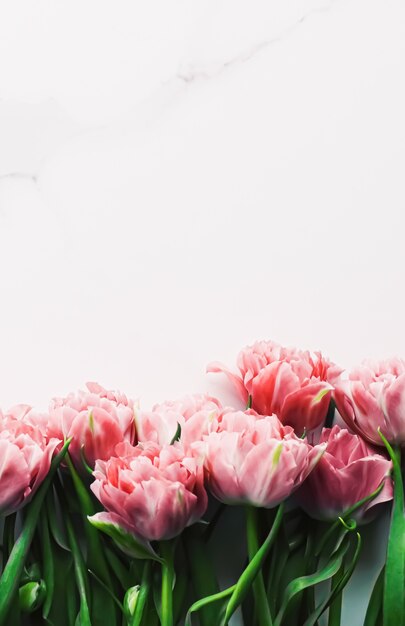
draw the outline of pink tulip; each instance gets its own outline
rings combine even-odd
[[[201,439],[203,433],[208,433],[210,429],[214,427],[218,420],[222,409],[219,401],[207,395],[197,394],[187,396],[175,401],[168,401],[154,406],[151,411],[137,411],[135,415],[138,442],[154,442],[160,445],[170,444],[174,437],[179,425],[181,429],[181,442],[187,447],[193,442]]]
[[[116,445],[121,442],[126,441],[133,443],[135,438],[134,403],[121,393],[107,390],[95,383],[87,383],[87,391],[80,391],[75,394],[71,393],[66,398],[54,398],[50,405],[50,419],[48,433],[61,439],[73,437],[69,450],[69,454],[78,470],[83,469],[82,456],[93,469],[96,459],[108,459],[113,453]]]
[[[47,475],[54,452],[60,442],[57,438],[48,439],[46,435],[46,428],[47,416],[35,413],[28,405],[19,405],[14,407],[4,416],[0,413],[0,514],[7,515],[19,509],[31,499]]]
[[[384,486],[378,496],[364,505],[352,515],[358,522],[371,520],[370,511],[376,513],[375,506],[392,499],[392,484],[389,476],[392,465],[389,460],[372,449],[359,437],[336,425],[331,429],[324,429],[319,442],[328,444],[326,450],[319,462],[297,493],[298,500],[303,509],[313,518],[321,520],[335,520],[356,503],[373,493],[384,480]]]
[[[259,507],[272,508],[287,498],[294,490],[298,488],[315,466],[324,451],[324,445],[311,447],[306,440],[298,438],[291,427],[282,425],[276,416],[262,417],[251,410],[224,413],[217,432],[212,432],[204,438],[205,459],[204,463],[208,487],[220,501],[231,504],[249,504]]]
[[[94,474],[96,480],[90,487],[108,512],[93,516],[92,520],[100,519],[103,523],[116,524],[126,531],[147,541],[169,539],[181,533],[183,529],[201,518],[207,506],[207,496],[203,483],[203,467],[197,463],[195,458],[185,456],[184,449],[180,443],[161,447],[153,443],[139,444],[135,447],[124,443],[116,446],[116,456],[106,461],[97,461]]]
[[[207,372],[223,372],[235,386],[242,400],[246,402],[250,394],[252,398],[252,407],[264,415],[276,414],[283,424],[291,425],[298,434],[315,429],[324,422],[328,410],[334,383],[342,370],[330,362],[318,352],[313,354],[292,348],[286,348],[270,341],[261,341],[240,351],[237,362],[240,373],[235,374],[220,363],[215,362],[208,365]]]
[[[335,396],[336,403],[340,414],[349,427],[373,444],[384,445],[378,433],[378,428],[392,444],[405,445],[405,361],[393,357],[393,359],[378,362],[366,361],[360,366],[350,372],[348,380],[342,380],[336,385]]]

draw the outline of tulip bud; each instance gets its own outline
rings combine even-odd
[[[132,618],[134,615],[140,591],[140,585],[135,585],[127,590],[124,599],[124,611],[127,618],[128,619]]]
[[[27,613],[31,613],[35,611],[40,607],[44,600],[46,595],[46,589],[45,582],[42,580],[38,582],[29,582],[19,588],[19,606],[21,611]]]

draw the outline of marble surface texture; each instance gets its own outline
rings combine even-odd
[[[349,367],[366,356],[405,355],[404,238],[405,186],[405,4],[399,0],[127,0],[17,0],[0,1],[0,404],[5,407],[19,401],[46,407],[49,395],[66,393],[90,379],[140,397],[143,406],[187,392],[208,390],[230,400],[220,383],[204,374],[206,362],[216,359],[232,363],[239,348],[257,338],[272,338],[284,343],[323,350],[338,363]],[[383,548],[376,541],[363,560],[354,589],[348,592],[343,625],[359,626],[372,576],[368,567],[382,557]]]

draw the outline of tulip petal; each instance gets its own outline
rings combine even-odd
[[[7,514],[17,509],[23,501],[26,489],[30,482],[30,469],[20,448],[12,442],[4,439],[0,439],[0,479],[1,483],[0,500],[0,514]]]
[[[389,440],[400,444],[405,441],[405,374],[401,374],[383,393],[383,409],[388,423],[386,428],[382,428],[382,432],[387,436]]]
[[[241,399],[246,403],[248,397],[248,393],[245,388],[243,380],[241,376],[234,373],[230,370],[224,365],[219,362],[214,362],[208,363],[206,370],[207,373],[221,373],[225,374],[228,379],[233,385]]]
[[[301,434],[306,431],[311,431],[318,427],[324,422],[329,406],[332,388],[327,382],[317,382],[306,385],[286,396],[279,416],[283,424],[287,424],[293,427],[297,434]]]
[[[285,397],[295,391],[299,386],[299,379],[288,362],[278,361],[270,364],[263,368],[252,381],[252,405],[254,409],[263,415],[270,415],[274,413],[279,416]]]

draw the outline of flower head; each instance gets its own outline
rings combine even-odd
[[[342,370],[329,361],[319,352],[313,354],[293,348],[286,348],[272,341],[261,341],[242,350],[239,354],[237,362],[239,370],[237,375],[219,363],[210,363],[207,372],[224,372],[235,386],[242,399],[246,402],[249,394],[252,398],[252,407],[261,414],[266,415],[276,414],[283,424],[291,425],[298,434],[315,429],[324,422],[328,409],[333,388],[333,384],[340,374]]]
[[[348,426],[371,443],[378,445],[383,445],[378,430],[393,444],[405,445],[405,361],[397,358],[379,361],[365,361],[362,365],[350,371],[348,380],[342,380],[336,385],[335,398],[339,412]]]
[[[154,406],[151,411],[137,411],[135,415],[138,442],[154,442],[160,445],[170,444],[180,428],[180,440],[187,448],[194,442],[200,440],[203,434],[207,434],[211,429],[215,428],[222,411],[221,403],[216,399],[206,394],[187,395],[175,401],[168,401]]]
[[[93,469],[96,459],[108,459],[113,453],[116,445],[121,442],[126,441],[133,443],[135,438],[134,402],[121,393],[106,390],[96,383],[87,383],[87,391],[79,391],[75,394],[71,393],[66,398],[54,398],[51,403],[49,411],[50,417],[48,428],[49,433],[61,439],[72,437],[72,441],[69,448],[69,454],[78,470],[82,468],[82,456]]]
[[[346,429],[342,429],[337,425],[330,429],[324,429],[319,442],[327,444],[326,451],[313,471],[297,493],[298,499],[303,509],[312,517],[322,520],[335,520],[358,502],[374,493],[383,482],[383,487],[380,493],[373,499],[367,502],[353,514],[357,521],[365,521],[370,519],[370,511],[376,512],[375,505],[392,499],[392,485],[389,476],[392,464],[389,460],[369,447],[359,436],[352,434]]]
[[[232,504],[244,503],[259,507],[272,508],[290,496],[301,484],[312,470],[322,454],[325,446],[311,446],[303,439],[298,438],[291,427],[282,425],[276,416],[260,416],[253,410],[224,413],[217,432],[212,432],[204,438],[204,462],[208,488],[221,501]]]
[[[60,441],[56,438],[48,438],[46,434],[47,415],[36,413],[29,405],[16,405],[4,416],[0,411],[0,514],[7,515],[19,509],[31,499],[48,473],[53,455]]]
[[[184,528],[198,520],[204,514],[207,504],[207,497],[203,482],[203,468],[199,466],[195,458],[186,456],[183,446],[179,443],[162,447],[154,443],[140,444],[134,447],[124,443],[116,447],[115,456],[106,461],[97,461],[94,473],[95,481],[90,487],[108,512],[102,514],[104,523],[109,521],[135,536],[147,541],[173,538],[182,532]]]

